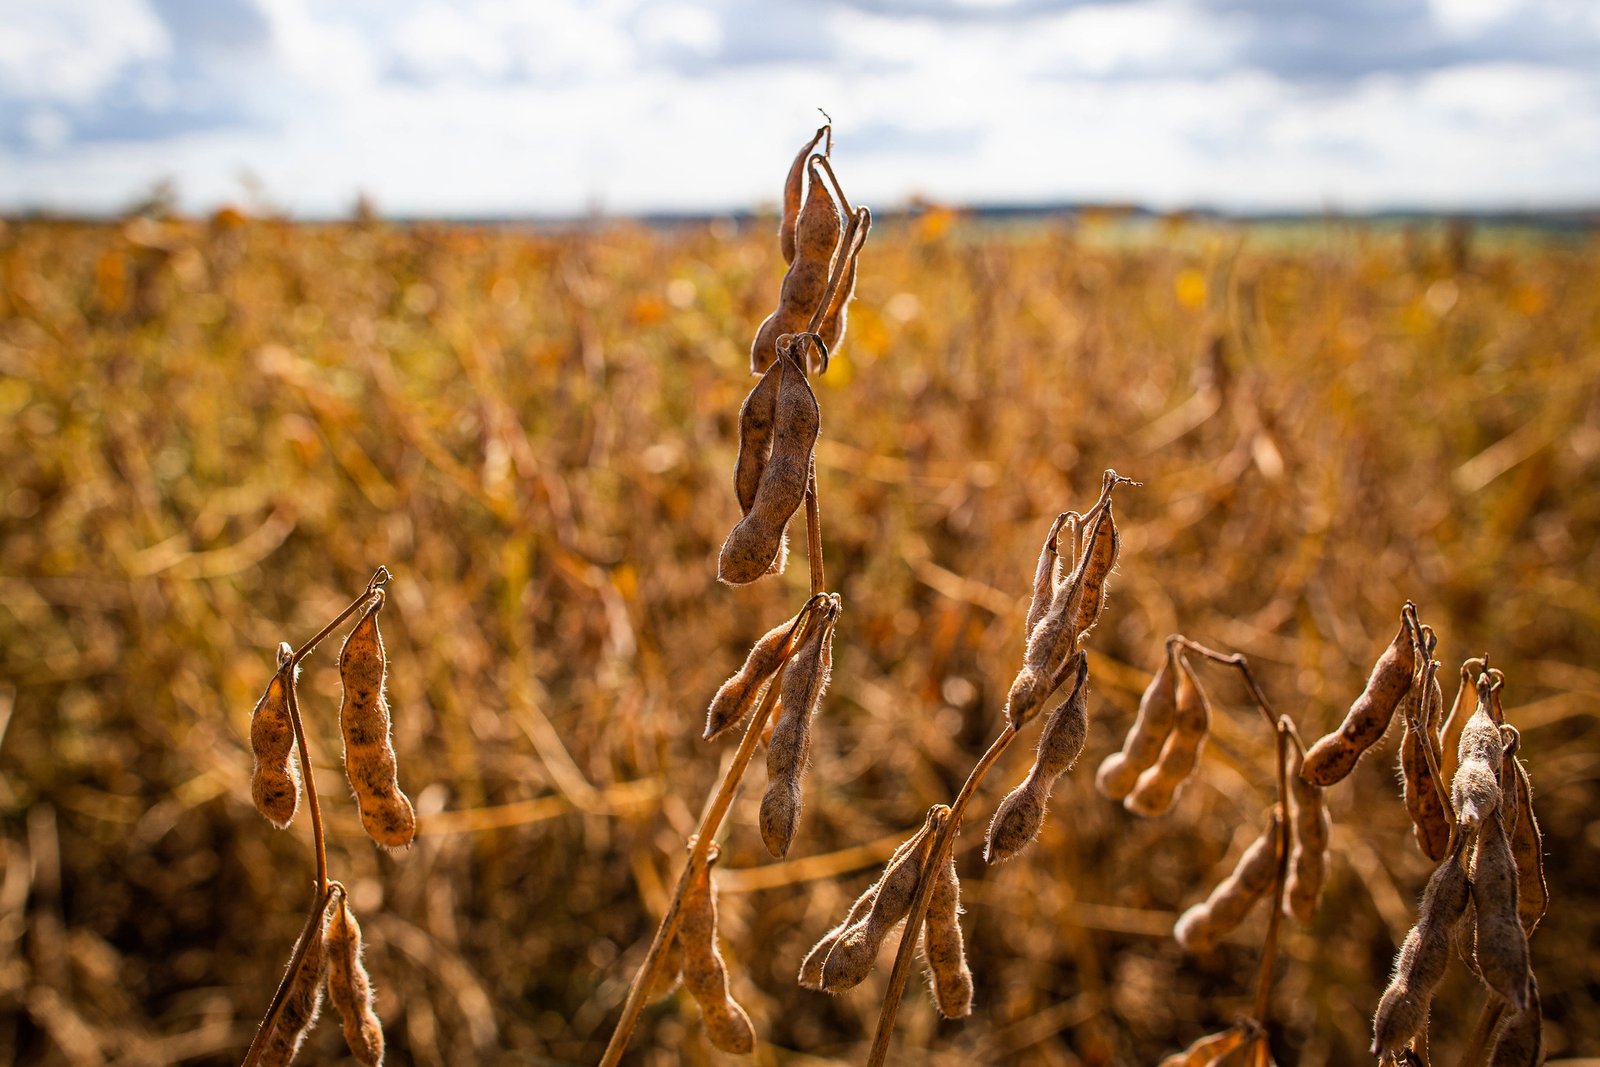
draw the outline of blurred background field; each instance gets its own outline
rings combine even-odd
[[[358,593],[379,563],[396,574],[384,622],[401,778],[423,817],[415,848],[381,856],[361,833],[339,769],[333,647],[313,656],[300,684],[331,831],[331,869],[352,888],[395,1064],[595,1063],[729,744],[699,741],[706,701],[753,641],[804,598],[804,568],[741,590],[715,584],[715,551],[738,513],[729,478],[751,333],[770,308],[783,267],[768,223],[564,231],[358,222],[307,226],[225,212],[210,219],[0,223],[0,1042],[22,1064],[224,1064],[241,1057],[302,922],[312,868],[305,817],[278,833],[251,809],[247,723],[280,639],[302,642]],[[1600,1050],[1596,703],[1600,690],[1600,237],[1430,225],[1384,229],[1331,223],[1294,233],[1241,225],[1058,218],[997,228],[934,210],[874,230],[842,354],[817,387],[824,414],[818,466],[830,587],[844,595],[833,684],[819,720],[802,832],[787,862],[771,862],[753,825],[764,778],[759,758],[729,822],[720,870],[724,951],[769,1063],[861,1062],[887,970],[837,1000],[794,987],[795,967],[931,803],[949,799],[1000,723],[1038,544],[1056,511],[1090,504],[1105,466],[1145,481],[1118,498],[1124,551],[1104,620],[1090,639],[1093,726],[1084,759],[1058,786],[1042,841],[1014,863],[983,869],[980,830],[1030,758],[1019,745],[976,803],[958,852],[978,1006],[971,1020],[942,1024],[917,988],[900,1014],[901,1061],[938,1063],[1147,1064],[1247,1011],[1265,918],[1259,911],[1216,953],[1185,957],[1169,930],[1259,830],[1272,791],[1268,736],[1227,673],[1204,673],[1220,711],[1200,775],[1167,818],[1140,821],[1093,791],[1094,766],[1119,743],[1169,632],[1249,655],[1276,706],[1314,736],[1341,717],[1411,597],[1438,632],[1448,698],[1461,660],[1486,651],[1506,674],[1508,718],[1521,729],[1546,837],[1553,908],[1532,942],[1552,1059]],[[1365,1063],[1371,1013],[1427,873],[1398,796],[1393,737],[1332,795],[1335,859],[1316,928],[1287,927],[1276,997],[1278,1063]],[[646,1010],[629,1063],[714,1063],[693,1003],[682,994]],[[1435,1007],[1435,1050],[1450,1063],[1480,999],[1456,965]],[[345,1062],[337,1024],[325,1019],[300,1061]]]

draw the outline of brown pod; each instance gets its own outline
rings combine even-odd
[[[341,1017],[344,1036],[354,1058],[365,1067],[379,1067],[383,1060],[385,1043],[381,1023],[373,1009],[370,980],[362,961],[362,942],[360,928],[348,905],[346,894],[338,892],[339,901],[328,928],[327,941],[329,999]]]
[[[668,944],[646,996],[647,1001],[659,1000],[674,992],[681,983],[684,959],[683,948],[680,939],[675,935]]]
[[[828,931],[813,947],[802,962],[797,980],[801,987],[818,991],[822,990],[823,968],[828,955],[841,936],[869,913],[878,891],[878,885],[875,881],[858,897],[842,922]],[[891,858],[891,864],[912,843],[903,841]]]
[[[734,478],[736,494],[743,515],[747,515],[754,505],[760,481],[771,452],[776,416],[778,395],[785,365],[785,361],[775,361],[753,387],[741,406],[739,418],[739,441]]]
[[[934,874],[935,882],[931,891],[924,925],[923,949],[934,1000],[940,1014],[947,1019],[962,1018],[972,1013],[973,979],[965,957],[963,936],[959,925],[960,907],[959,881],[953,851]]]
[[[1535,1067],[1544,1062],[1545,1052],[1542,1031],[1542,1006],[1536,978],[1530,974],[1528,988],[1528,1002],[1523,1010],[1505,1017],[1498,1029],[1488,1067]]]
[[[1514,756],[1509,759],[1515,779],[1516,823],[1511,838],[1511,847],[1517,872],[1519,918],[1526,933],[1530,936],[1548,909],[1548,889],[1544,869],[1542,833],[1533,810],[1531,784],[1526,767]]]
[[[1437,678],[1438,661],[1431,661],[1422,668],[1422,676],[1402,700],[1400,708],[1407,713],[1402,720],[1404,730],[1400,748],[1400,762],[1404,801],[1414,826],[1414,836],[1421,851],[1435,863],[1442,860],[1448,849],[1451,833],[1451,821],[1447,815],[1442,796],[1429,767],[1427,746],[1432,744],[1432,728],[1442,712],[1442,695]]]
[[[1075,641],[1093,628],[1103,610],[1107,593],[1107,581],[1116,564],[1120,550],[1120,537],[1115,524],[1112,499],[1105,499],[1103,510],[1091,529],[1080,565],[1083,589],[1078,601],[1072,628]]]
[[[796,250],[796,225],[802,201],[807,160],[817,145],[828,132],[829,126],[823,125],[794,158],[785,180],[779,234],[781,251],[786,264],[794,262]]]
[[[1476,917],[1475,957],[1479,973],[1487,985],[1520,1012],[1526,1005],[1528,979],[1530,975],[1527,936],[1518,915],[1517,873],[1508,840],[1496,813],[1482,821],[1477,837],[1471,891]]]
[[[1394,639],[1375,664],[1363,691],[1352,704],[1340,727],[1317,741],[1307,754],[1300,773],[1309,783],[1324,787],[1335,784],[1349,775],[1362,755],[1383,736],[1400,701],[1411,684],[1416,663],[1410,624],[1404,620]]]
[[[1087,555],[1069,577],[1061,580],[1052,579],[1050,604],[1030,627],[1023,665],[1014,679],[1008,693],[1006,709],[1008,719],[1014,729],[1020,729],[1036,715],[1067,676],[1069,662],[1076,647],[1076,638],[1073,627],[1084,592],[1084,565]],[[1098,520],[1094,530],[1102,528]]]
[[[1257,902],[1271,889],[1276,871],[1281,824],[1275,810],[1268,827],[1241,855],[1230,875],[1215,888],[1206,900],[1191,907],[1180,916],[1174,928],[1175,939],[1188,951],[1197,952],[1214,947],[1218,940],[1238,926]]]
[[[860,256],[872,224],[872,215],[867,207],[859,207],[843,239],[846,258],[840,282],[818,327],[818,334],[822,342],[824,355],[818,365],[812,365],[812,370],[826,370],[826,360],[837,355],[847,326],[848,306],[854,296]]]
[[[1058,558],[1057,538],[1067,518],[1067,513],[1063,513],[1054,520],[1040,551],[1033,583],[1031,599],[1025,622],[1025,635],[1031,635],[1036,626],[1052,604],[1055,587],[1055,571]]]
[[[384,692],[386,659],[376,617],[385,602],[384,590],[375,590],[373,603],[347,638],[340,652],[339,668],[343,694],[340,715],[346,773],[358,802],[363,828],[376,843],[387,848],[403,848],[411,845],[416,829],[414,809],[398,783],[396,758],[390,734],[391,719]]]
[[[810,756],[810,725],[831,677],[833,624],[838,612],[836,600],[829,603],[825,615],[818,616],[791,659],[781,681],[780,712],[769,743],[767,759],[769,785],[760,808],[760,830],[769,852],[779,859],[786,855],[798,828],[802,802],[801,782]]]
[[[782,665],[788,653],[791,634],[807,612],[803,612],[778,625],[757,640],[741,666],[719,689],[710,703],[704,735],[705,740],[714,740],[743,720],[756,703],[765,687]]]
[[[823,965],[822,990],[831,993],[840,993],[859,985],[870,972],[885,938],[910,910],[934,839],[951,812],[948,806],[940,804],[930,809],[923,825],[908,843],[891,858],[877,884],[877,891],[867,913],[835,941]]]
[[[1176,658],[1178,669],[1173,727],[1165,742],[1156,763],[1142,772],[1123,802],[1126,810],[1147,817],[1160,816],[1171,809],[1182,786],[1197,765],[1209,729],[1210,707],[1208,698],[1185,658],[1180,653]]]
[[[1292,842],[1285,891],[1285,906],[1288,913],[1304,925],[1309,925],[1314,920],[1318,901],[1325,878],[1331,820],[1327,812],[1321,788],[1306,782],[1298,775],[1297,771],[1290,776],[1290,795],[1293,826]]]
[[[297,810],[300,798],[299,770],[293,758],[295,738],[290,702],[294,679],[283,668],[293,653],[288,643],[280,643],[277,652],[278,669],[252,713],[250,735],[254,764],[252,776],[252,798],[259,812],[280,830],[289,826]]]
[[[778,555],[788,521],[803,502],[812,468],[812,458],[820,427],[820,409],[812,389],[796,363],[786,356],[787,364],[781,376],[776,401],[773,444],[750,509],[734,527],[722,547],[719,559],[719,579],[730,584],[746,584],[766,575]]]
[[[1411,1043],[1425,1022],[1433,995],[1446,970],[1452,934],[1467,909],[1470,897],[1468,880],[1459,849],[1435,870],[1426,887],[1415,926],[1409,932],[1395,960],[1393,975],[1375,1013],[1373,1055],[1390,1058]]]
[[[1462,727],[1457,753],[1457,764],[1452,783],[1452,796],[1458,824],[1474,830],[1498,808],[1500,801],[1499,773],[1503,752],[1499,729],[1490,712],[1493,692],[1499,684],[1486,673],[1478,679],[1478,706]]]
[[[816,157],[808,163],[808,188],[796,225],[795,255],[781,284],[777,308],[759,327],[751,347],[751,371],[757,374],[764,373],[780,353],[776,344],[781,336],[807,330],[813,315],[821,306],[834,259],[841,241],[842,220],[831,190],[820,172]]]
[[[1083,747],[1087,733],[1087,661],[1085,653],[1079,652],[1073,656],[1075,679],[1071,695],[1049,715],[1039,737],[1035,760],[1026,778],[999,805],[988,829],[985,845],[985,862],[992,864],[1016,855],[1036,839],[1042,828],[1047,802],[1055,783],[1075,762]]]
[[[1440,738],[1440,777],[1443,782],[1452,782],[1457,764],[1460,737],[1466,721],[1475,709],[1476,681],[1487,665],[1484,658],[1475,657],[1467,660],[1461,666],[1458,690],[1443,726]]]
[[[710,870],[718,854],[714,845],[704,864],[692,873],[683,895],[678,936],[682,946],[684,985],[701,1006],[708,1038],[718,1050],[746,1055],[754,1049],[754,1030],[746,1013],[730,994],[726,969],[717,939],[716,893]]]
[[[293,970],[285,990],[283,999],[270,1033],[263,1037],[258,1063],[263,1067],[287,1067],[298,1052],[304,1040],[314,1026],[321,1009],[325,977],[327,973],[327,951],[326,936],[329,923],[328,904],[325,900],[304,952],[297,963],[292,962]]]
[[[1107,756],[1097,771],[1096,786],[1103,795],[1114,801],[1122,801],[1135,785],[1140,774],[1156,762],[1176,716],[1176,685],[1177,671],[1174,665],[1175,651],[1168,645],[1161,665],[1142,695],[1135,720],[1124,741],[1121,750]]]

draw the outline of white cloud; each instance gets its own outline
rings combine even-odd
[[[108,89],[135,64],[167,57],[171,43],[162,25],[142,0],[54,0],[47,4],[6,3],[0,10],[4,28],[0,35],[0,96],[71,105],[85,103]]]

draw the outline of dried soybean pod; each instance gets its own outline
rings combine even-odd
[[[1400,701],[1411,684],[1415,665],[1412,630],[1408,619],[1403,619],[1396,636],[1374,666],[1364,690],[1352,704],[1340,727],[1317,741],[1307,754],[1301,773],[1307,782],[1324,787],[1335,784],[1349,775],[1362,755],[1383,736]]]
[[[1434,863],[1442,860],[1448,848],[1451,835],[1451,821],[1446,812],[1441,791],[1431,772],[1425,747],[1432,744],[1431,724],[1439,715],[1442,698],[1437,679],[1438,661],[1431,661],[1423,666],[1420,677],[1400,703],[1407,715],[1402,721],[1404,730],[1400,748],[1400,760],[1404,802],[1414,826],[1414,836],[1421,851]]]
[[[348,904],[347,894],[338,891],[338,903],[328,927],[327,940],[329,999],[341,1017],[344,1036],[354,1058],[365,1067],[380,1067],[384,1054],[384,1036],[381,1023],[373,1009],[370,980],[361,959],[362,943],[360,928]]]
[[[1536,978],[1530,974],[1528,988],[1528,1002],[1521,1012],[1508,1015],[1498,1028],[1488,1067],[1535,1067],[1545,1061],[1542,1030],[1542,1006]]]
[[[1103,795],[1114,801],[1122,801],[1133,788],[1140,774],[1158,760],[1164,742],[1171,731],[1176,712],[1176,669],[1174,665],[1175,650],[1170,642],[1165,646],[1162,664],[1142,695],[1135,720],[1124,741],[1121,750],[1107,756],[1097,771],[1096,786]]]
[[[1106,497],[1103,511],[1092,527],[1084,551],[1084,557],[1081,564],[1083,590],[1078,602],[1072,629],[1076,640],[1093,628],[1103,610],[1107,593],[1107,581],[1117,562],[1120,549],[1120,537],[1115,524],[1112,498]]]
[[[1173,727],[1155,764],[1143,771],[1123,802],[1127,810],[1146,817],[1160,816],[1170,810],[1182,786],[1196,766],[1209,729],[1210,717],[1209,700],[1185,658],[1179,653],[1176,658],[1178,669]]]
[[[781,709],[768,747],[767,766],[770,783],[761,803],[759,821],[764,843],[773,857],[785,857],[797,830],[802,806],[801,782],[809,759],[811,723],[831,676],[833,627],[839,610],[837,599],[832,599],[816,618],[789,662],[781,683]]]
[[[735,487],[742,514],[748,514],[754,504],[761,477],[771,452],[777,408],[777,400],[785,361],[776,361],[761,377],[741,405],[739,420],[739,442],[735,470]]]
[[[1056,517],[1041,548],[1034,579],[1032,595],[1025,623],[1025,634],[1030,635],[1051,605],[1054,593],[1054,573],[1058,556],[1057,539],[1068,513],[1062,513]]]
[[[795,255],[781,284],[777,308],[759,327],[751,347],[751,371],[762,374],[780,354],[778,343],[779,337],[808,329],[810,320],[821,304],[841,236],[842,220],[830,189],[818,170],[817,157],[812,156],[808,164],[808,189],[797,221]]]
[[[923,825],[908,843],[892,857],[878,883],[877,892],[867,914],[836,940],[823,965],[822,987],[825,992],[840,993],[858,985],[870,972],[883,941],[910,909],[934,839],[951,812],[948,806],[940,804],[930,809]]]
[[[411,844],[416,829],[414,809],[398,784],[396,759],[390,734],[390,715],[384,692],[386,660],[377,618],[387,596],[380,588],[374,591],[373,602],[346,640],[340,652],[339,668],[343,694],[340,715],[346,773],[358,802],[363,828],[376,843],[387,848],[403,848]]]
[[[1191,907],[1180,916],[1174,928],[1175,939],[1188,951],[1197,952],[1213,947],[1219,939],[1237,927],[1256,903],[1271,889],[1276,870],[1281,824],[1274,809],[1269,826],[1241,855],[1232,872],[1212,892],[1207,899]]]
[[[1530,936],[1546,912],[1548,905],[1548,889],[1544,872],[1542,834],[1532,807],[1531,781],[1521,760],[1514,756],[1510,760],[1515,778],[1516,824],[1511,836],[1511,846],[1517,872],[1519,917],[1525,931]]]
[[[297,810],[300,797],[299,770],[293,759],[295,736],[289,704],[289,689],[295,684],[292,675],[284,669],[293,653],[288,643],[280,643],[276,653],[278,669],[252,713],[250,739],[255,762],[252,777],[252,797],[258,811],[280,830],[289,826]]]
[[[820,991],[822,987],[823,968],[827,957],[834,945],[843,934],[868,914],[878,891],[878,883],[874,882],[856,900],[843,921],[828,931],[813,947],[802,962],[798,975],[798,984],[804,988]],[[909,842],[903,842],[891,857],[891,864],[908,846]]]
[[[773,446],[749,512],[735,525],[721,549],[719,560],[719,579],[730,584],[747,584],[765,575],[778,554],[789,519],[803,503],[812,467],[812,458],[820,427],[820,408],[805,375],[799,368],[798,353],[783,357],[789,363],[781,377],[777,393]]]
[[[936,880],[931,892],[924,925],[923,948],[933,995],[939,1013],[946,1019],[962,1018],[972,1013],[973,979],[965,957],[963,937],[959,924],[960,908],[959,881],[953,851],[933,875]]]
[[[1506,835],[1497,813],[1485,818],[1479,830],[1472,873],[1471,893],[1476,914],[1476,935],[1475,956],[1479,973],[1487,985],[1519,1011],[1526,1007],[1528,980],[1530,976],[1527,937],[1518,915],[1517,873]]]
[[[1492,694],[1500,685],[1487,672],[1478,678],[1478,705],[1463,725],[1457,752],[1458,760],[1452,783],[1452,795],[1458,823],[1469,828],[1476,828],[1499,806],[1500,794],[1498,770],[1502,760],[1502,748],[1499,730],[1490,713]]]
[[[683,948],[683,983],[702,1008],[708,1040],[719,1050],[739,1054],[750,1053],[754,1047],[754,1032],[748,1016],[730,994],[726,969],[717,940],[716,890],[710,873],[720,851],[713,844],[704,862],[691,875],[683,895],[678,937]]]
[[[1159,1067],[1207,1067],[1220,1057],[1228,1054],[1244,1045],[1252,1032],[1239,1024],[1222,1032],[1201,1037],[1183,1051],[1167,1056],[1160,1061]]]
[[[998,806],[987,832],[985,846],[985,861],[991,864],[1013,857],[1034,841],[1042,828],[1047,803],[1055,783],[1073,764],[1081,752],[1087,733],[1087,658],[1083,652],[1074,653],[1075,681],[1068,699],[1051,712],[1040,734],[1035,760],[1027,776]]]
[[[1030,721],[1065,679],[1068,665],[1076,640],[1072,625],[1077,616],[1085,585],[1083,578],[1087,555],[1067,580],[1052,582],[1052,603],[1030,629],[1023,664],[1008,690],[1006,709],[1009,722],[1018,730]],[[1098,519],[1094,530],[1101,528]]]
[[[675,935],[665,950],[663,960],[652,981],[647,997],[647,1001],[655,1001],[667,996],[675,990],[681,982],[684,959],[682,943]]]
[[[840,282],[818,327],[818,333],[822,343],[821,365],[812,369],[825,371],[828,359],[837,354],[847,327],[848,305],[854,296],[860,256],[872,224],[870,208],[859,207],[842,241],[846,258]]]
[[[1293,824],[1292,844],[1285,890],[1285,904],[1287,912],[1305,926],[1313,921],[1326,871],[1326,858],[1330,833],[1330,819],[1324,802],[1321,788],[1306,782],[1296,773],[1292,773],[1289,781]]]
[[[1391,1057],[1410,1044],[1426,1020],[1433,993],[1444,974],[1448,960],[1452,933],[1468,906],[1470,889],[1463,861],[1463,847],[1459,847],[1433,873],[1424,892],[1416,925],[1409,931],[1396,958],[1392,978],[1375,1011],[1373,1055]]]
[[[712,741],[743,720],[759,698],[764,687],[781,667],[789,651],[791,634],[809,612],[803,609],[801,613],[775,627],[756,641],[743,664],[718,690],[708,708],[704,739]]]
[[[287,1067],[314,1025],[320,1012],[327,966],[326,937],[328,925],[328,902],[325,898],[303,953],[294,967],[271,1032],[264,1039],[258,1063],[263,1067]]]
[[[816,133],[802,148],[793,160],[785,180],[779,233],[781,251],[786,264],[794,261],[796,250],[796,225],[801,205],[807,160],[817,145],[828,132],[829,127],[825,125],[818,129]]]
[[[1442,782],[1451,782],[1458,762],[1458,749],[1461,734],[1467,719],[1472,713],[1475,706],[1476,680],[1486,669],[1487,663],[1486,658],[1474,657],[1465,661],[1460,668],[1460,681],[1450,712],[1443,726],[1440,741],[1440,773]]]

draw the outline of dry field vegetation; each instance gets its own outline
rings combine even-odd
[[[328,861],[359,916],[391,1064],[596,1063],[684,862],[684,845],[733,745],[700,740],[708,701],[758,638],[806,598],[803,536],[785,576],[731,589],[716,582],[718,548],[739,514],[730,479],[751,339],[784,270],[770,226],[604,227],[561,233],[461,226],[301,225],[225,214],[213,219],[0,223],[0,1044],[25,1064],[238,1063],[302,926],[314,872],[304,819],[277,833],[252,809],[249,722],[282,640],[303,643],[388,566],[383,632],[400,780],[418,812],[414,846],[382,854],[364,836],[340,768],[338,636],[306,660],[298,691],[328,822]],[[1095,767],[1120,745],[1170,633],[1247,655],[1262,688],[1309,742],[1339,722],[1411,598],[1437,634],[1447,701],[1462,660],[1486,653],[1500,671],[1545,834],[1551,907],[1531,945],[1551,1061],[1600,1050],[1598,927],[1600,611],[1600,238],[1328,225],[1297,232],[1172,221],[1137,228],[1106,218],[997,227],[936,211],[879,223],[865,252],[847,342],[816,386],[824,420],[815,462],[831,588],[842,596],[831,684],[813,735],[802,834],[777,862],[756,830],[766,771],[759,756],[720,837],[718,924],[732,992],[754,1023],[757,1063],[862,1063],[875,1028],[895,940],[862,986],[837,998],[795,987],[797,966],[937,801],[950,801],[1004,719],[1041,539],[1059,511],[1092,503],[1106,467],[1143,481],[1117,493],[1120,562],[1088,650],[1088,742],[1025,858],[985,868],[983,827],[1033,758],[1029,732],[984,783],[956,846],[974,1013],[945,1023],[913,979],[894,1038],[900,1063],[1150,1064],[1250,1011],[1268,908],[1198,954],[1173,940],[1174,921],[1232,868],[1276,796],[1274,740],[1235,673],[1196,662],[1216,708],[1200,767],[1165,817],[1140,819],[1095,790]],[[1314,924],[1283,923],[1272,1005],[1275,1061],[1312,1067],[1371,1062],[1372,1015],[1430,872],[1398,794],[1397,727],[1328,799],[1333,825],[1326,889]],[[739,1062],[709,1048],[701,1013],[684,992],[644,1009],[626,1063]],[[1434,1063],[1454,1063],[1484,999],[1456,962],[1434,1000]],[[325,1020],[298,1062],[342,1062],[344,1038]]]

